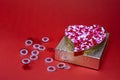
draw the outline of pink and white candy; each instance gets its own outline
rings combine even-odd
[[[98,25],[89,26],[81,25],[69,25],[71,26],[67,26],[69,27],[65,29],[65,36],[71,40],[74,44],[74,51],[76,52],[85,50],[89,49],[94,46],[101,43],[102,42],[103,42],[106,36],[106,32],[104,28],[102,26]]]

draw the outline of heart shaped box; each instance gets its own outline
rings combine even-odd
[[[95,46],[87,50],[85,50],[81,52],[74,52],[74,45],[72,41],[65,36],[64,36],[57,46],[55,50],[55,59],[61,61],[70,63],[86,67],[93,69],[99,70],[98,69],[100,68],[100,64],[102,59],[103,52],[107,42],[109,35],[109,33],[106,33],[106,37],[104,41],[98,45]]]

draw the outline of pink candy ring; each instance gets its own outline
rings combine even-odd
[[[37,50],[32,50],[31,53],[33,55],[39,55],[39,51]]]
[[[31,55],[30,58],[30,60],[38,60],[38,56],[36,55]]]
[[[38,50],[44,51],[46,48],[45,46],[41,45],[38,47]]]
[[[34,49],[38,49],[40,46],[40,44],[33,44],[33,47]]]
[[[45,62],[48,63],[52,63],[53,62],[53,58],[50,57],[46,57],[48,58],[45,58]]]
[[[106,32],[104,28],[102,26],[98,25],[89,26],[81,25],[70,25],[72,26],[67,26],[69,27],[65,29],[65,36],[71,40],[73,42],[75,47],[74,48],[75,53],[76,52],[85,50],[89,49],[94,46],[103,42],[106,37]]]
[[[53,72],[57,69],[53,66],[48,66],[47,69],[47,71],[52,72]]]
[[[68,70],[71,69],[71,66],[67,65],[63,68]]]
[[[30,59],[26,58],[24,58],[23,60],[22,58],[22,63],[25,64],[29,64],[31,62]]]
[[[28,54],[28,50],[26,49],[21,49],[20,52],[21,55],[27,55]]]
[[[29,46],[33,44],[33,41],[31,40],[26,40],[25,43],[26,46]]]
[[[59,68],[63,69],[66,65],[65,63],[58,63],[57,66],[57,68]]]
[[[42,40],[44,42],[48,42],[49,41],[49,37],[43,37]]]

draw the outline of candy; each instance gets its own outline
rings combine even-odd
[[[88,26],[90,27],[83,25],[71,25],[66,29],[65,30],[65,36],[71,40],[74,44],[74,51],[76,52],[85,50],[89,49],[94,46],[98,44],[102,43],[102,40],[103,42],[106,36],[106,33],[104,28],[99,25]]]
[[[28,54],[28,50],[26,49],[21,49],[20,52],[21,55],[27,55]]]
[[[49,41],[49,37],[43,37],[42,40],[44,42],[48,42]]]
[[[59,68],[63,69],[66,65],[65,63],[58,63],[57,66],[57,68]]]
[[[31,53],[33,55],[39,55],[39,51],[37,50],[32,50]]]
[[[41,45],[38,47],[38,50],[44,51],[46,48],[45,46]]]
[[[31,40],[26,40],[25,43],[26,46],[29,46],[33,44],[33,41]]]
[[[24,58],[23,60],[22,58],[22,63],[25,64],[29,64],[31,62],[29,58]]]
[[[47,71],[52,72],[53,72],[57,69],[53,66],[48,66],[47,69]]]
[[[50,57],[46,57],[48,58],[45,58],[45,62],[48,63],[52,63],[53,62],[53,58]]]
[[[30,60],[37,60],[38,58],[39,57],[35,55],[31,55],[30,58]]]
[[[40,44],[33,44],[33,47],[34,49],[38,49],[40,46]]]
[[[39,50],[42,51],[46,50],[46,47],[37,43],[35,44],[32,43],[34,42],[30,39],[29,39],[25,41],[26,48],[27,46],[32,46],[33,47],[33,51],[32,49],[31,54],[29,57],[30,58],[23,58],[21,62],[23,63],[21,64],[24,64],[23,68],[26,69],[26,67],[29,68],[29,65],[26,64],[30,64],[32,60],[38,60],[39,52],[40,54]],[[57,66],[57,68],[64,69],[68,69],[72,68],[64,63],[59,63],[55,66]],[[52,72],[56,71],[56,67],[54,66],[48,66],[47,69],[48,72]],[[48,63],[52,63],[54,61],[52,57],[47,57],[46,59],[45,57],[45,62]],[[20,52],[21,55],[27,55],[28,54],[28,50],[26,49],[21,49]],[[47,37],[43,37],[42,40],[44,42],[48,42],[49,40],[49,38]],[[49,53],[50,52],[54,52],[54,48],[48,48]],[[63,56],[63,59],[66,60],[67,56]],[[27,48],[29,49],[30,47]]]
[[[63,68],[68,70],[71,69],[71,66],[67,65]]]

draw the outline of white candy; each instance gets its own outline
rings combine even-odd
[[[40,44],[33,44],[33,47],[34,49],[38,49],[40,46]]]
[[[26,49],[21,49],[20,52],[21,55],[27,55],[28,54],[28,50]]]
[[[53,58],[50,57],[46,57],[48,58],[45,58],[45,62],[48,63],[52,63],[53,62]]]
[[[33,55],[39,55],[39,51],[37,50],[32,50],[31,53]]]
[[[68,70],[71,69],[71,66],[67,65],[63,68]]]
[[[61,69],[65,67],[67,65],[64,63],[58,63],[57,66],[57,68],[61,68]]]
[[[38,47],[38,50],[44,51],[46,48],[45,46],[41,45]]]
[[[48,72],[53,72],[57,69],[53,66],[48,66],[47,69]]]
[[[36,55],[31,55],[30,58],[30,60],[37,60],[38,58],[38,56]]]
[[[29,46],[33,44],[33,41],[31,40],[26,40],[25,43],[26,46]]]
[[[22,63],[25,64],[29,64],[31,62],[29,58],[24,58],[23,60],[22,58]]]
[[[49,37],[43,37],[42,40],[44,42],[48,42],[49,41]]]

